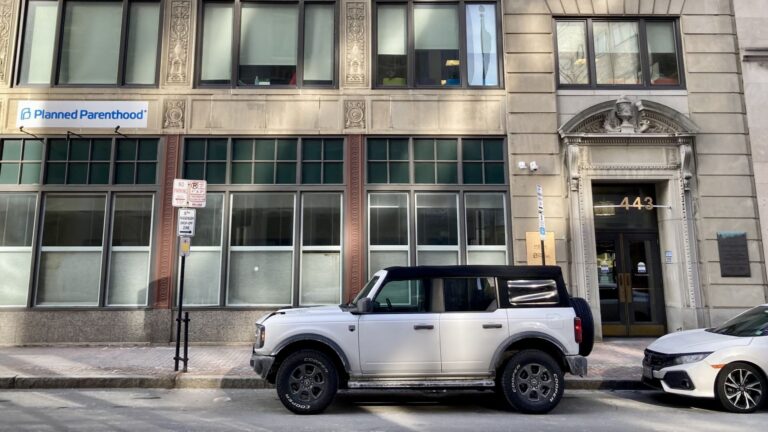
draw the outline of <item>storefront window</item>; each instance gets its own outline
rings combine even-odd
[[[18,84],[103,85],[156,85],[157,60],[160,37],[160,10],[161,4],[159,0],[109,0],[93,1],[71,0],[29,0]],[[57,73],[52,76],[57,34],[60,34],[58,49],[60,60],[56,67]]]
[[[458,206],[456,194],[444,194],[416,193],[417,261],[418,265],[455,265],[459,263],[458,252],[459,248],[458,237]]]
[[[300,305],[315,304],[340,304],[341,290],[341,237],[342,218],[341,213],[342,205],[340,193],[304,193],[302,197],[303,226],[302,234],[301,278]]]
[[[507,261],[506,234],[504,195],[497,193],[466,193],[465,198],[465,208],[467,263],[472,264],[504,265]]]
[[[410,261],[409,246],[408,201],[408,194],[402,193],[371,193],[368,198],[369,218],[369,275],[373,275],[378,270],[392,266],[408,266]]]
[[[114,199],[113,210],[112,243],[110,257],[109,280],[107,295],[107,306],[142,306],[148,303],[150,243],[152,229],[153,199],[152,195],[116,195]]]
[[[103,233],[105,209],[105,195],[79,195],[75,196],[49,195],[45,200],[37,298],[37,304],[45,306],[97,306],[99,301],[101,266],[103,246]]]
[[[213,306],[219,304],[219,298],[221,282],[222,242],[222,226],[223,204],[224,195],[220,193],[208,193],[206,197],[206,207],[196,209],[195,235],[191,241],[191,253],[186,259],[184,279],[184,304],[195,306]]]
[[[1,193],[0,198],[0,272],[3,276],[0,280],[0,306],[26,306],[29,287],[30,273],[32,262],[32,244],[36,206],[36,195],[30,194],[21,194]]]

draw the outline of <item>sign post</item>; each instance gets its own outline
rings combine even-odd
[[[543,189],[541,185],[536,185],[537,199],[538,221],[539,222],[538,227],[539,234],[541,245],[541,249],[542,265],[546,265],[545,250],[546,231],[544,214],[544,210]]]
[[[175,179],[173,188],[172,205],[178,208],[178,217],[177,234],[179,238],[179,252],[181,259],[179,279],[178,313],[177,317],[175,361],[175,371],[179,371],[179,361],[183,362],[183,372],[187,372],[188,358],[188,335],[189,313],[183,311],[185,260],[190,253],[191,237],[195,235],[196,208],[204,208],[206,203],[206,193],[207,185],[205,181],[199,180],[193,180]],[[184,356],[180,357],[181,326],[184,322]]]

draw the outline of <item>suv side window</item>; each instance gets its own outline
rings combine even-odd
[[[556,281],[552,279],[499,279],[502,296],[509,307],[544,307],[548,306],[552,307],[561,304]]]
[[[494,278],[480,277],[475,278],[450,278],[442,279],[444,303],[444,312],[493,312],[498,308],[498,304],[496,290],[496,282]]]
[[[430,280],[415,279],[413,280],[399,280],[386,282],[379,291],[373,301],[373,311],[383,313],[423,313],[428,312],[430,295],[429,294]]]

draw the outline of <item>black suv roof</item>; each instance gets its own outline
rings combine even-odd
[[[455,266],[422,266],[402,267],[398,266],[385,268],[387,272],[387,279],[392,280],[402,280],[416,278],[443,277],[503,277],[526,278],[549,278],[557,280],[562,278],[562,271],[560,267],[556,266],[506,266],[484,265],[457,265]]]

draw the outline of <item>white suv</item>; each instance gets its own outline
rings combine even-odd
[[[564,391],[564,372],[584,376],[587,369],[586,357],[592,349],[594,328],[590,311],[585,301],[568,295],[559,267],[530,266],[522,267],[495,266],[391,267],[376,273],[352,303],[346,305],[279,310],[264,317],[256,325],[256,337],[251,364],[257,374],[276,386],[279,398],[288,409],[299,414],[320,413],[330,404],[339,388],[356,389],[497,389],[510,406],[527,413],[546,413],[557,405]]]

